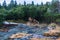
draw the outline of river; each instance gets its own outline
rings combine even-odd
[[[49,30],[48,29],[47,27],[45,28],[41,28],[31,27],[21,23],[19,24],[17,25],[19,26],[15,26],[11,28],[6,32],[1,32],[0,30],[0,40],[9,40],[9,37],[13,34],[15,34],[19,32],[19,33],[23,33],[32,34],[32,36],[28,37],[23,38],[11,39],[14,40],[28,40],[30,38],[31,37],[35,37],[44,38],[46,36],[43,36],[43,33]],[[28,38],[28,39],[27,39],[27,38]]]

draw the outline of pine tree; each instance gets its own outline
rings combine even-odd
[[[42,7],[43,6],[43,2],[41,2]]]
[[[24,0],[24,6],[26,6],[26,2]]]
[[[53,3],[57,1],[60,1],[58,0],[52,0]]]
[[[34,1],[32,1],[32,5],[34,5]]]
[[[37,8],[39,6],[38,2],[37,4]]]
[[[14,7],[14,0],[11,0],[10,5],[9,3],[8,9],[10,9]]]
[[[14,6],[16,7],[17,5],[17,1],[15,0]]]
[[[0,9],[2,7],[0,2]]]
[[[50,4],[50,2],[46,2],[46,3],[47,8]]]
[[[5,8],[7,7],[6,2],[5,0],[4,0],[3,5],[4,9]]]
[[[53,13],[60,13],[60,6],[59,2],[60,4],[59,0],[52,0],[52,8],[51,8]]]

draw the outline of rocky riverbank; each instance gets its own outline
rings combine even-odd
[[[15,26],[6,31],[0,31],[0,40],[56,40],[57,39],[58,40],[60,38],[58,37],[58,39],[57,39],[57,36],[55,36],[53,35],[53,36],[48,35],[46,32],[49,32],[50,29],[47,27],[48,25],[44,26],[44,25],[40,25],[39,27],[35,27],[35,26],[27,26],[26,24],[22,24],[22,23],[18,24],[18,26]],[[50,31],[51,33],[54,33],[52,31]],[[46,36],[47,34],[48,36]],[[57,27],[56,28],[57,29]],[[55,35],[56,35],[56,34]]]

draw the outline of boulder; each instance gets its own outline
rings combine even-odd
[[[49,30],[49,31],[44,33],[44,36],[60,36],[60,31],[58,30]]]
[[[54,29],[56,28],[56,24],[54,23],[52,23],[48,25],[48,28],[49,30]]]
[[[40,38],[32,38],[29,40],[40,40]]]
[[[60,40],[60,38],[55,39],[58,40]]]
[[[11,35],[10,38],[21,38],[27,36],[31,36],[31,34],[21,33],[18,33]]]

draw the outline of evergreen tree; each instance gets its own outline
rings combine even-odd
[[[0,2],[0,9],[2,7]]]
[[[15,4],[14,2],[15,6],[14,4],[15,8],[17,5],[17,1],[15,0]]]
[[[59,0],[52,0],[52,4],[51,9],[52,9],[52,13],[60,13],[60,6],[59,8],[60,4],[59,6]]]
[[[41,2],[41,6],[43,6],[43,2]]]
[[[3,5],[4,9],[5,8],[7,7],[6,2],[5,0],[4,0]]]
[[[37,4],[37,8],[39,6],[38,2]]]
[[[46,2],[46,6],[49,7],[50,3],[48,2]]]
[[[8,9],[10,9],[14,7],[14,0],[11,0],[10,5],[9,3]]]
[[[34,5],[34,1],[32,1],[32,5]]]
[[[26,2],[24,0],[24,6],[26,6]]]
[[[60,0],[52,0],[53,3],[58,1]]]
[[[0,29],[3,25],[4,17],[4,14],[0,13]]]

